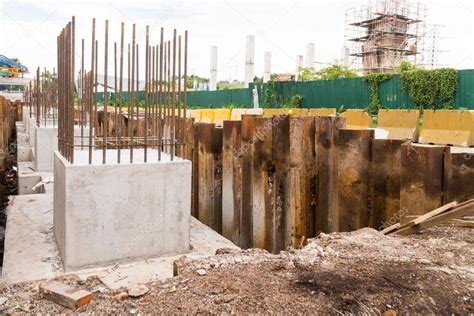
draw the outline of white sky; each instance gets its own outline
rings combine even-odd
[[[145,25],[150,25],[152,42],[158,43],[159,27],[163,26],[169,37],[174,27],[180,31],[189,30],[189,73],[209,77],[209,52],[212,45],[218,46],[218,80],[224,80],[229,78],[243,80],[244,72],[246,35],[256,35],[255,75],[263,76],[263,56],[265,51],[272,51],[272,72],[282,73],[294,71],[296,55],[305,55],[306,43],[315,42],[316,62],[329,63],[339,58],[344,41],[346,8],[368,4],[368,0],[294,0],[264,0],[243,1],[237,0],[193,1],[165,0],[145,1],[141,0],[89,1],[64,0],[44,1],[36,0],[22,1],[0,0],[0,53],[10,57],[17,57],[32,71],[38,66],[52,68],[56,63],[56,37],[72,15],[76,15],[77,27],[76,35],[78,39],[76,45],[80,45],[79,38],[86,37],[86,57],[89,49],[91,33],[91,18],[96,17],[98,25],[97,34],[101,45],[104,37],[103,27],[105,19],[109,19],[110,30],[109,43],[119,40],[120,22],[125,22],[126,38],[130,38],[131,23],[137,23],[137,30],[144,45]],[[427,22],[443,25],[440,47],[445,52],[439,55],[439,66],[448,66],[461,69],[474,68],[474,0],[441,1],[423,0],[429,10]],[[109,51],[113,51],[113,44],[109,44]],[[91,61],[86,58],[86,67]]]

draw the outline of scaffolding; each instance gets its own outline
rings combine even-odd
[[[407,60],[419,65],[431,63],[425,59],[429,56],[432,65],[436,59],[437,49],[430,44],[430,55],[424,54],[424,48],[429,47],[425,43],[427,26],[425,22],[427,13],[426,7],[420,3],[415,3],[408,0],[376,0],[375,3],[369,0],[369,5],[356,8],[351,8],[346,11],[346,40],[350,58],[349,63],[351,67],[360,69],[363,74],[370,73],[391,72],[402,60]]]

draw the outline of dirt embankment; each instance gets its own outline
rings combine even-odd
[[[113,298],[120,292],[112,292],[94,278],[85,281],[71,276],[61,280],[75,286],[96,292],[94,300],[76,312],[179,313],[313,313],[339,315],[344,314],[384,314],[389,315],[413,313],[429,314],[470,314],[474,312],[473,300],[474,288],[474,236],[470,228],[444,226],[428,230],[418,235],[407,237],[388,237],[368,228],[350,233],[324,234],[310,241],[302,250],[282,252],[277,256],[257,249],[242,251],[220,250],[217,255],[201,260],[190,261],[183,257],[178,263],[179,276],[165,281],[146,284],[150,292],[138,298],[124,298],[118,301]],[[4,285],[0,291],[0,300],[4,312],[64,312],[71,311],[38,296],[38,282],[8,286]]]

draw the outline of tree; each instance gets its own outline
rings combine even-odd
[[[300,81],[321,80],[332,80],[344,78],[351,78],[358,77],[358,73],[354,70],[348,68],[348,67],[334,63],[327,67],[323,68],[319,70],[315,70],[311,68],[300,68]]]
[[[399,65],[394,68],[396,69],[394,69],[396,73],[402,73],[408,71],[416,70],[418,69],[423,69],[415,64],[409,61],[401,61]]]

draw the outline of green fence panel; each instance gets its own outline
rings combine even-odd
[[[260,107],[267,106],[265,99],[266,91],[277,96],[277,102],[272,102],[269,107],[280,107],[284,104],[288,104],[293,95],[302,95],[302,107],[307,108],[333,107],[338,108],[342,106],[347,109],[358,108],[362,109],[367,108],[370,103],[370,88],[362,77],[345,79],[309,81],[303,82],[276,82],[272,84],[250,84],[249,88],[239,89],[229,89],[213,91],[188,91],[187,96],[187,103],[190,108],[218,108],[227,107],[231,104],[240,107],[253,107],[253,90],[256,86],[258,92]],[[389,109],[406,108],[414,108],[408,93],[403,91],[401,87],[400,75],[395,74],[391,79],[381,83],[379,87],[379,96],[382,106]],[[474,70],[459,70],[459,80],[455,98],[455,108],[463,108],[474,109]],[[144,92],[138,91],[138,100],[144,100]],[[103,93],[97,93],[97,100],[103,103]],[[124,101],[128,102],[128,93],[124,93]],[[180,95],[183,101],[184,95]]]
[[[470,69],[468,70],[459,70],[459,78],[458,85],[455,98],[455,108],[466,108],[474,110],[474,69]]]
[[[409,96],[408,92],[404,92],[401,88],[401,84],[400,75],[395,74],[391,79],[381,83],[379,86],[379,97],[382,107],[390,109],[409,109],[414,108]]]

